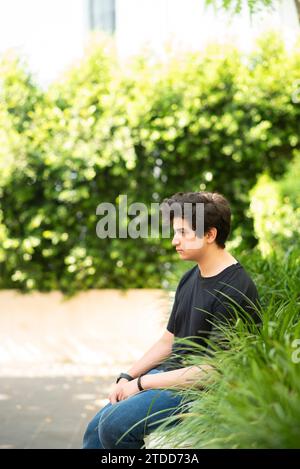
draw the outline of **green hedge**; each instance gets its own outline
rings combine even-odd
[[[289,165],[288,169],[281,180],[275,181],[271,179],[268,175],[264,174],[259,178],[258,182],[251,192],[251,201],[250,210],[253,216],[255,232],[259,240],[259,247],[261,251],[265,256],[275,251],[283,255],[295,245],[300,245],[300,151]]]
[[[0,68],[0,164],[2,168],[0,179],[0,246],[1,288],[38,289],[44,291],[58,289],[70,293],[89,288],[118,287],[160,287],[162,279],[167,279],[171,261],[176,258],[167,239],[101,240],[96,236],[96,206],[103,201],[116,203],[119,194],[128,194],[128,203],[137,201],[149,204],[180,190],[216,190],[225,194],[232,203],[235,234],[240,234],[245,245],[254,245],[252,217],[249,213],[249,192],[263,171],[276,178],[280,176],[299,147],[299,125],[300,105],[296,100],[300,63],[300,52],[286,53],[279,39],[269,36],[264,38],[250,56],[244,58],[233,48],[212,46],[203,53],[171,54],[167,62],[160,62],[149,56],[138,57],[128,66],[117,63],[112,45],[106,40],[94,41],[82,62],[44,92],[35,84],[29,72],[18,58],[4,58]]]

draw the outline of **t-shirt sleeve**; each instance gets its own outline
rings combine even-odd
[[[221,348],[228,348],[228,341],[222,328],[227,326],[229,327],[233,325],[239,318],[243,320],[244,323],[253,324],[260,324],[261,319],[257,312],[257,308],[259,307],[259,298],[255,288],[246,293],[233,292],[233,290],[228,287],[223,290],[221,296],[216,301],[213,310],[213,317],[211,321],[212,325],[210,338],[213,342],[217,342]]]
[[[245,294],[233,293],[226,289],[221,293],[224,293],[224,296],[215,302],[214,311],[214,315],[218,323],[219,322],[226,323],[240,318],[246,321],[254,321],[255,323],[259,322],[259,318],[256,311],[255,307],[258,306],[258,297],[249,297]]]
[[[193,269],[191,269],[185,273],[182,277],[179,282],[176,290],[174,302],[170,316],[166,327],[168,331],[174,334],[175,336],[175,324],[176,314],[178,307],[178,302],[180,293],[182,286],[186,281],[189,277],[193,271]]]
[[[181,280],[180,280],[176,290],[175,297],[171,313],[168,322],[167,326],[167,330],[175,335],[175,323],[176,315],[178,307],[180,292],[183,284],[187,279],[193,270],[191,269],[182,276]]]
[[[167,326],[167,330],[175,335],[175,317],[178,305],[179,286],[178,285],[176,292],[174,301],[172,309],[168,322]]]

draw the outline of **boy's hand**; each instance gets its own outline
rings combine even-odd
[[[133,381],[129,381],[125,378],[122,378],[115,386],[109,396],[109,401],[110,399],[111,404],[115,404],[115,403],[125,399],[131,395],[135,394],[139,392],[139,390],[137,386],[137,379],[131,380]]]
[[[119,401],[126,399],[131,396],[136,394],[140,392],[140,391],[137,385],[137,379],[135,379],[131,381],[124,384],[123,384],[122,388],[119,393],[118,396]]]

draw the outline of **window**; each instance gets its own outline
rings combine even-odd
[[[89,0],[89,26],[92,31],[96,29],[104,31],[108,33],[114,33],[115,29],[115,15],[116,17],[115,8],[115,0]]]

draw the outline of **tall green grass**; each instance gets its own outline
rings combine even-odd
[[[249,328],[243,321],[237,321],[233,327],[225,327],[222,331],[230,346],[228,350],[217,348],[212,357],[204,357],[199,355],[196,344],[188,357],[185,364],[211,363],[215,368],[214,380],[201,390],[196,386],[180,391],[189,402],[189,411],[182,411],[180,423],[175,426],[169,426],[174,416],[162,421],[160,427],[152,433],[151,439],[156,447],[185,448],[300,448],[300,349],[300,343],[295,342],[300,336],[300,249],[293,248],[286,252],[284,257],[274,254],[264,259],[256,249],[236,256],[253,278],[257,285],[261,300],[261,308],[259,312],[262,318],[262,325],[258,327],[254,325]],[[186,338],[186,343],[190,345],[190,341]]]

